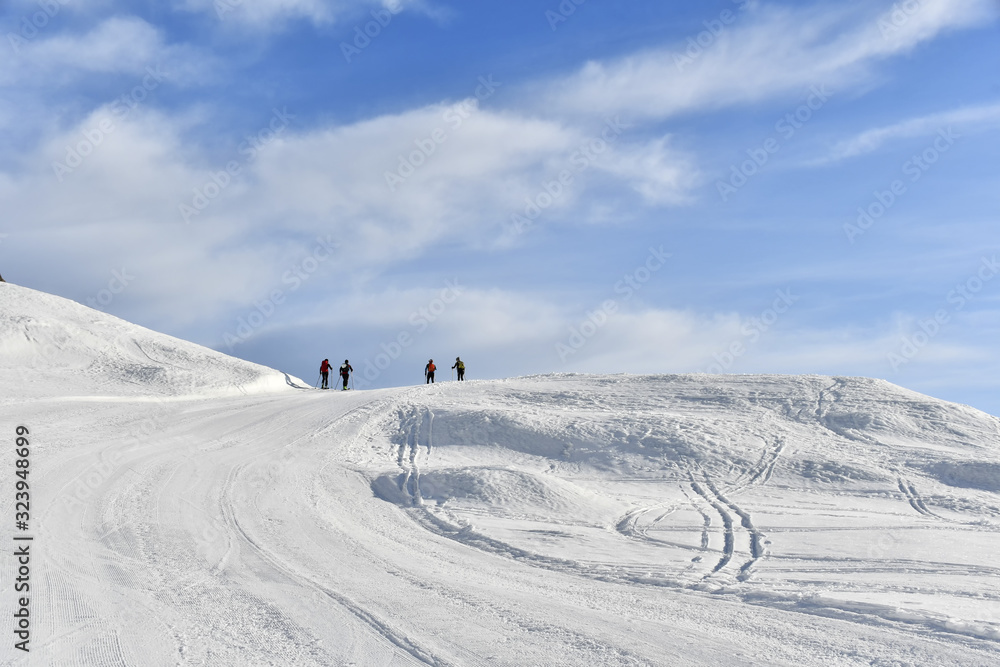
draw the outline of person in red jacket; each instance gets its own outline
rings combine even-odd
[[[434,383],[434,374],[436,367],[431,358],[428,363],[425,367],[425,371],[426,383]]]
[[[328,359],[324,359],[322,363],[320,368],[320,372],[322,377],[322,384],[321,389],[328,389],[328,379],[331,366],[330,365]]]

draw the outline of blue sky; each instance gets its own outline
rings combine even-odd
[[[994,0],[913,0],[909,2],[515,2],[462,4],[433,1],[203,0],[169,3],[15,1],[2,9],[0,132],[0,273],[13,282],[72,298],[128,320],[313,380],[320,360],[350,358],[362,387],[419,383],[428,357],[446,369],[461,354],[471,379],[548,372],[778,372],[874,376],[1000,415],[1000,282],[996,156],[1000,150],[1000,5]]]

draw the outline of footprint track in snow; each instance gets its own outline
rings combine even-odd
[[[399,490],[409,497],[412,505],[423,505],[423,499],[420,487],[420,468],[418,460],[422,447],[426,449],[426,454],[429,458],[433,448],[433,427],[434,413],[428,408],[416,408],[411,406],[408,411],[399,410],[402,436],[397,451],[397,463],[402,470],[399,481]]]

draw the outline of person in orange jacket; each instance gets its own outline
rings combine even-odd
[[[436,367],[431,358],[428,363],[425,367],[425,371],[426,383],[434,383],[434,374]]]

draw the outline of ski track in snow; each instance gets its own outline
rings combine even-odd
[[[929,510],[913,484],[901,478],[898,481],[899,490],[903,493],[911,507],[919,513],[926,516],[944,520],[939,516]]]
[[[411,505],[423,505],[423,500],[420,487],[420,468],[418,460],[422,446],[426,451],[426,456],[430,457],[432,446],[433,413],[428,409],[412,409],[408,412],[400,411],[400,416],[402,425],[400,442],[397,452],[397,464],[402,470],[399,480],[399,490],[410,498]]]
[[[718,514],[723,527],[724,541],[720,559],[712,570],[703,576],[703,580],[707,580],[727,566],[735,554],[736,526],[733,515],[739,518],[739,526],[748,533],[750,558],[741,564],[737,578],[740,582],[751,578],[753,565],[766,554],[763,544],[766,537],[754,526],[749,513],[722,494],[705,472],[700,483],[691,472],[691,490]],[[650,538],[648,532],[676,510],[676,505],[662,503],[627,512],[615,525],[616,530],[626,537],[657,542],[657,538]],[[738,476],[727,493],[731,496],[754,486],[762,486],[770,480],[785,444],[784,439],[779,437],[763,451],[757,463]],[[701,513],[705,523],[701,541],[701,549],[707,551],[709,542],[708,531],[711,526],[711,519],[681,487],[690,504]],[[645,514],[660,511],[656,519],[640,527],[636,524]]]
[[[384,622],[345,596],[304,576],[298,574],[283,565],[280,557],[256,542],[239,523],[232,502],[232,493],[224,493],[223,497],[227,502],[223,509],[225,517],[245,543],[251,547],[276,570],[282,573],[301,587],[314,590],[330,598],[373,629],[393,645],[401,649],[422,663],[436,666],[445,667],[451,663],[436,658],[430,653],[395,631],[390,625]]]

